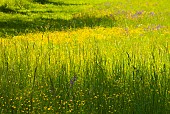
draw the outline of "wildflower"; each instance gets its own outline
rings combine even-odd
[[[142,15],[143,11],[138,11],[137,10],[136,15]]]
[[[96,99],[99,97],[95,96],[93,97]]]
[[[155,27],[155,30],[159,30],[163,27],[160,25],[159,25]]]
[[[17,106],[12,106],[13,109],[17,108],[15,107]]]
[[[51,106],[46,110],[52,110],[52,106]]]
[[[77,79],[77,76],[76,75],[73,77],[72,78],[70,81],[70,87],[73,87],[73,85]]]
[[[85,101],[81,101],[81,105],[85,105]]]
[[[73,110],[74,109],[70,109],[69,112],[72,112]]]
[[[150,15],[153,16],[156,14],[154,12],[150,12]]]
[[[144,13],[142,12],[144,11],[137,11],[133,16],[132,14],[132,18],[137,18]]]

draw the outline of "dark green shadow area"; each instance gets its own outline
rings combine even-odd
[[[62,1],[55,2],[47,0],[35,0],[35,2],[42,4],[50,4],[60,6],[64,6],[77,5],[87,5],[85,4],[78,4],[66,3]]]
[[[1,5],[0,8],[0,12],[9,13],[17,13],[14,9],[8,8],[7,4],[3,4],[5,5]]]
[[[111,16],[105,16],[98,18],[100,17],[90,16],[85,16],[87,15],[80,17],[73,17],[73,18],[69,20],[61,19],[56,19],[50,18],[52,19],[46,18],[35,18],[34,20],[30,21],[25,21],[21,19],[17,18],[12,19],[1,22],[0,23],[0,36],[4,37],[7,36],[14,36],[16,35],[28,33],[40,31],[40,32],[51,31],[61,31],[71,29],[76,29],[85,27],[89,27],[92,28],[98,26],[107,27],[111,27],[115,26],[116,22],[116,20]]]
[[[0,12],[2,12],[8,14],[19,14],[26,15],[26,13],[24,12],[20,12],[14,9],[8,7],[7,4],[3,4],[5,5],[1,5],[0,8]]]
[[[66,31],[70,29],[77,29],[85,27],[89,27],[91,28],[99,26],[104,27],[111,27],[116,26],[116,21],[113,15],[107,15],[99,17],[96,17],[95,14],[93,15],[83,13],[80,9],[81,9],[82,5],[86,6],[84,5],[86,4],[74,4],[62,2],[56,2],[48,1],[48,0],[36,6],[37,7],[21,10],[17,10],[17,8],[12,8],[7,5],[1,5],[0,8],[0,15],[2,15],[2,17],[0,17],[0,37],[4,38],[10,36],[22,35],[22,34],[38,32],[55,31]],[[73,9],[75,8],[79,10],[77,10]],[[76,14],[78,13],[82,15],[80,15]]]

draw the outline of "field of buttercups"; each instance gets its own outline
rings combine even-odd
[[[20,34],[17,36],[9,36],[4,38],[0,38],[0,113],[4,114],[7,113],[24,113],[22,114],[29,113],[34,114],[41,113],[54,114],[58,113],[93,114],[107,114],[111,113],[116,114],[166,114],[170,113],[170,39],[170,30],[168,22],[168,15],[160,17],[159,13],[151,11],[127,11],[113,12],[110,8],[112,3],[108,2],[108,3],[101,4],[96,8],[87,11],[82,13],[75,14],[74,18],[80,18],[80,20],[76,20],[78,24],[73,20],[74,22],[68,25],[69,29],[66,29],[52,32],[48,31],[43,32],[39,31],[25,34]],[[102,8],[106,10],[97,9],[99,8]],[[65,24],[66,23],[62,23],[64,28]],[[49,28],[50,24],[45,27]],[[100,7],[102,6],[107,8]]]

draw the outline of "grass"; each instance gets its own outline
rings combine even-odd
[[[166,114],[170,113],[170,55],[169,44],[170,40],[168,7],[163,2],[169,2],[165,0],[158,2],[153,0],[149,2],[143,1],[137,1],[133,2],[122,0],[122,2],[116,1],[114,2],[104,1],[75,1],[70,0],[66,1],[49,1],[54,3],[49,3],[41,4],[28,1],[29,8],[22,7],[20,10],[16,6],[7,10],[16,11],[12,13],[1,11],[2,16],[0,21],[1,25],[1,29],[0,48],[0,109],[1,114],[8,113],[75,113],[80,113],[84,114],[95,113],[99,114],[106,113],[111,113],[122,114],[126,113],[143,114],[159,114],[161,113]],[[59,13],[55,10],[64,11]],[[153,7],[147,7],[148,5]],[[71,8],[76,7],[76,9]]]
[[[66,1],[68,2],[58,1],[50,1],[43,4],[39,4],[35,2],[31,2],[22,0],[18,0],[18,2],[4,2],[4,4],[2,4],[0,8],[1,12],[0,23],[1,24],[0,31],[0,36],[4,37],[10,35],[10,36],[38,31],[45,32],[43,31],[47,31],[66,30],[72,28],[80,28],[85,26],[97,26],[93,23],[97,20],[98,21],[100,20],[95,18],[97,17],[89,17],[88,15],[84,17],[76,17],[73,15],[88,8],[93,6],[88,1],[84,2],[81,1],[77,2]],[[99,0],[98,2],[94,2],[96,3],[100,3]],[[107,19],[105,20],[110,20],[105,17],[103,17]],[[90,25],[91,23],[88,22],[92,22],[92,24],[93,25]]]

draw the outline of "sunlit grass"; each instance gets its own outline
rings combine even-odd
[[[9,30],[2,27],[6,36],[0,38],[0,113],[36,113],[76,113],[89,114],[118,113],[122,114],[126,113],[143,114],[168,114],[170,111],[170,70],[170,34],[168,9],[162,1],[158,2],[154,0],[149,2],[145,1],[140,1],[131,2],[126,0],[111,2],[93,1],[89,0],[85,1],[80,0],[76,1],[69,0],[63,2],[66,4],[79,4],[92,3],[88,6],[85,6],[88,10],[74,14],[69,17],[62,13],[63,17],[57,13],[53,13],[60,17],[59,21],[53,17],[49,18],[50,14],[42,15],[42,19],[35,22],[34,17],[27,18],[28,15],[16,14],[7,14],[0,12],[3,14],[1,18],[7,19],[0,22],[6,21],[15,24],[19,22],[22,23],[24,32],[18,28],[14,28],[14,26],[10,26]],[[30,15],[39,16],[47,10],[55,11],[51,9],[53,5],[46,5],[36,3],[26,10],[27,14],[30,10]],[[64,6],[56,7],[55,10],[62,10],[59,8],[64,7],[63,11],[66,11],[75,5],[70,6]],[[10,31],[19,32],[16,36],[7,35]],[[32,12],[36,7],[39,14]],[[23,25],[30,25],[26,27],[28,32]],[[16,21],[16,17],[21,19]],[[13,21],[8,21],[12,18]],[[46,10],[44,7],[48,7]],[[77,8],[77,12],[80,10]]]
[[[108,28],[97,27],[93,29],[86,28],[73,31],[61,32],[51,32],[32,34],[28,34],[24,36],[17,36],[12,39],[1,39],[1,57],[0,61],[1,85],[1,110],[3,113],[10,112],[26,113],[30,112],[34,113],[43,112],[50,113],[58,112],[67,113],[72,111],[76,113],[80,112],[85,113],[101,113],[105,112],[112,113],[126,113],[124,112],[133,113],[148,112],[152,113],[167,112],[169,111],[169,54],[169,34],[163,31],[152,31],[152,36],[142,28],[132,29],[127,30],[118,27]],[[76,76],[76,79],[71,79]],[[160,37],[155,40],[159,35]],[[161,109],[156,107],[162,107]]]

